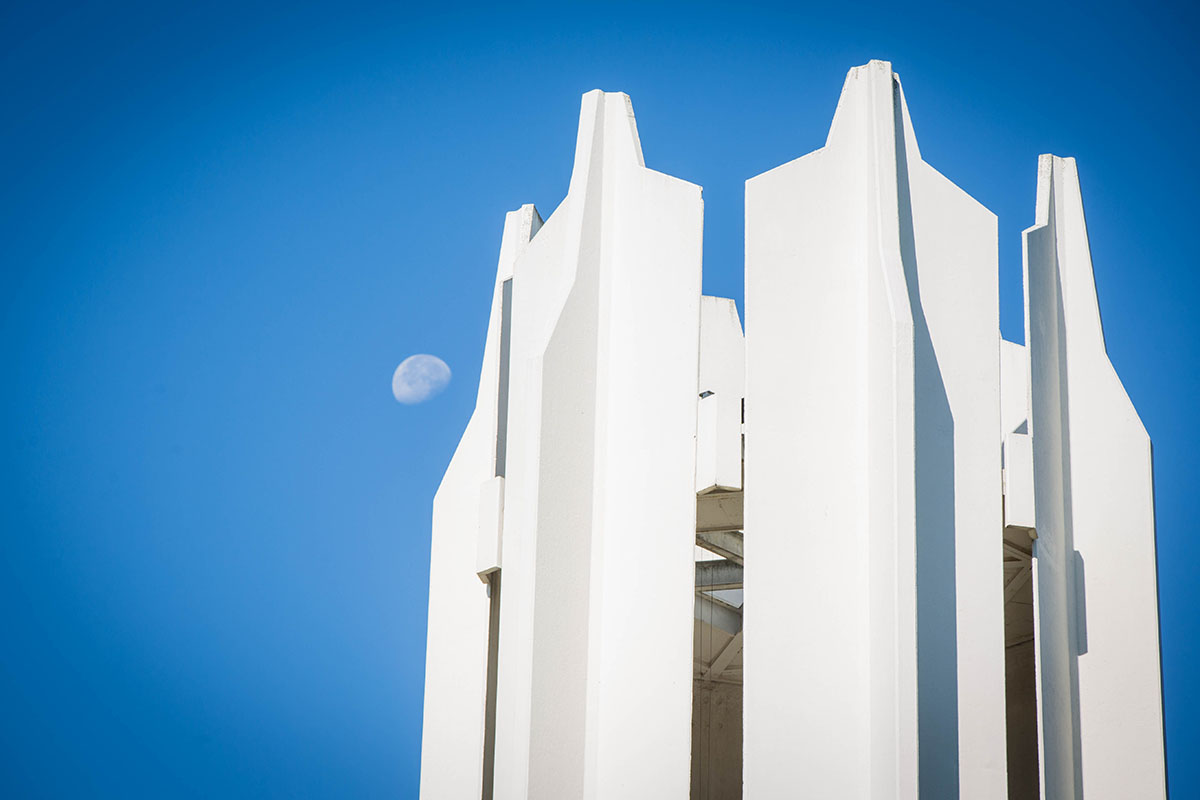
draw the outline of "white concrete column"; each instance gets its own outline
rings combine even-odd
[[[571,189],[515,267],[512,381],[504,519],[504,599],[501,610],[496,769],[496,798],[686,798],[689,782],[695,499],[695,435],[702,222],[700,188],[645,168],[628,96],[597,91],[584,95]]]
[[[744,797],[753,800],[794,795],[802,787],[814,796],[865,798],[884,785],[892,796],[916,796],[916,610],[913,487],[912,326],[897,228],[892,81],[889,65],[874,62],[849,74],[825,148],[748,181],[746,205],[746,337],[747,359],[744,657]]]
[[[704,493],[717,490],[737,491],[742,489],[742,403],[745,392],[745,349],[743,332],[735,302],[727,298],[703,296],[701,300],[700,353],[698,392],[698,407],[696,493]]]
[[[542,222],[532,204],[506,216],[476,406],[436,494],[433,509],[426,670],[420,789],[422,798],[477,800],[481,792],[489,602],[485,585],[477,578],[481,534],[480,509],[488,491],[495,487],[497,438],[500,434],[498,413],[501,378],[501,337],[504,284],[512,275],[514,263]]]
[[[774,798],[797,784],[822,797],[1004,797],[1005,739],[999,424],[999,371],[995,217],[921,160],[898,80],[886,62],[872,62],[849,73],[825,147],[747,182],[747,343],[745,647],[745,797]]]
[[[1151,452],[1150,441],[1106,354],[1075,161],[1043,154],[1039,162],[1036,224],[1025,233],[1026,336],[1031,368],[1030,431],[1033,443],[1036,529],[1035,608],[1043,796],[1053,798],[1162,798],[1166,794],[1159,657]]]

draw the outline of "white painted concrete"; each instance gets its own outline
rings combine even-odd
[[[1035,500],[1032,437],[1028,435],[1029,381],[1029,364],[1027,349],[1023,345],[1001,340],[1001,425],[1002,459],[1004,478],[1004,524],[1006,535],[1015,544],[1024,548],[1032,546],[1026,538],[1034,535],[1035,521]]]
[[[1001,376],[1001,437],[1010,432],[1028,433],[1027,425],[1029,401],[1029,370],[1028,355],[1026,346],[1000,339]]]
[[[913,490],[912,457],[912,322],[905,291],[895,212],[894,136],[890,69],[870,66],[850,72],[825,148],[748,181],[746,193],[746,534],[744,686],[744,797],[774,798],[800,782],[815,796],[869,797],[872,784],[888,783],[899,797],[915,797],[917,746]],[[795,564],[819,565],[797,580]]]
[[[702,493],[718,490],[737,491],[742,490],[742,402],[745,392],[745,349],[743,332],[735,303],[732,299],[703,296],[701,302],[700,349],[696,491]]]
[[[487,576],[501,568],[502,548],[503,516],[505,478],[498,475],[483,483],[480,492],[479,523],[479,536],[477,546],[476,572],[482,581],[487,582]]]
[[[1037,223],[1025,233],[1026,333],[1031,363],[1031,425],[1036,493],[1036,607],[1043,783],[1046,798],[1165,798],[1151,456],[1150,441],[1106,354],[1075,160],[1043,155],[1039,161]]]
[[[500,343],[503,284],[512,274],[512,265],[542,221],[533,206],[528,205],[506,216],[476,407],[434,499],[421,777],[422,798],[478,798],[481,785],[489,603],[485,588],[475,576],[478,569],[481,506],[484,487],[495,479],[497,428],[497,399],[500,376]]]
[[[850,70],[824,148],[749,180],[746,191],[746,333],[731,299],[700,297],[702,205],[699,187],[646,168],[628,96],[597,91],[584,95],[568,196],[545,224],[531,205],[507,216],[476,408],[435,498],[421,792],[423,798],[684,798],[689,796],[886,798],[1165,797],[1150,440],[1105,354],[1075,164],[1045,155],[1040,164],[1036,226],[1025,232],[1027,347],[998,339],[996,217],[922,160],[899,80],[886,61]]]
[[[1004,435],[1003,443],[1004,479],[1004,527],[1006,532],[1018,530],[1032,531],[1036,527],[1035,496],[1032,437],[1026,434],[1011,432]],[[1021,541],[1021,545],[1030,546],[1027,542]]]
[[[506,497],[495,796],[501,798],[684,797],[689,781],[695,503],[695,448],[702,210],[699,188],[645,168],[629,99],[623,94],[592,92],[583,98],[574,169],[568,195],[515,266],[511,404]]]
[[[915,247],[908,280],[917,337],[917,422],[918,626],[921,709],[921,785],[924,796],[952,797],[956,783],[943,766],[957,745],[959,796],[966,798],[1004,798],[1005,759],[1002,548],[996,532],[1002,525],[1002,503],[995,490],[1000,480],[995,434],[999,421],[1000,364],[996,344],[999,327],[997,222],[994,215],[921,159],[906,107],[903,111]],[[944,624],[956,624],[955,644],[922,635],[921,628]],[[957,684],[957,707],[943,705],[939,697],[953,673]],[[957,742],[943,730],[951,716],[957,716]],[[923,315],[932,352],[923,351],[920,333]],[[944,542],[927,540],[936,525],[945,525]],[[953,517],[941,520],[942,503],[953,505]],[[944,576],[952,576],[953,588],[940,586]],[[953,469],[952,482],[942,478],[946,467]],[[953,560],[940,558],[947,549],[953,549]],[[932,712],[938,720],[929,726],[924,722]],[[904,97],[897,80],[897,94],[903,107]],[[938,377],[946,399],[942,406]],[[903,190],[899,209],[904,216]],[[949,611],[951,596],[956,614]]]
[[[898,81],[886,62],[873,62],[849,73],[825,148],[747,182],[746,662],[745,675],[746,797],[774,797],[799,776],[821,796],[856,797],[930,795],[1004,797],[1004,685],[999,444],[999,358],[997,345],[996,232],[995,217],[921,160]],[[823,565],[797,582],[788,566],[801,561]]]

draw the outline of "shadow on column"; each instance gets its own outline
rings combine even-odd
[[[954,423],[943,380],[921,304],[900,86],[893,82],[893,94],[900,243],[901,254],[913,320],[914,358],[915,474],[919,784],[921,797],[958,798],[958,718],[954,449]]]

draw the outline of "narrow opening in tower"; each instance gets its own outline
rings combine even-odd
[[[1008,800],[1038,800],[1040,795],[1039,782],[1038,733],[1036,689],[1033,587],[1033,560],[1028,536],[1023,529],[1009,529],[1004,536],[1004,581],[1005,659],[1007,738]]]
[[[714,491],[697,496],[697,514],[693,686],[691,796],[694,800],[741,799],[742,777],[742,643],[743,577],[744,559],[741,491]]]
[[[487,589],[489,597],[489,620],[485,712],[482,800],[492,800],[494,788],[494,773],[496,726],[496,706],[499,639],[501,575],[498,570],[488,576]]]
[[[495,475],[504,477],[506,473],[507,439],[511,338],[512,294],[512,278],[502,282],[500,345],[498,376],[497,418],[495,458]]]
[[[494,791],[497,687],[501,590],[501,570],[497,569],[487,576],[487,592],[489,600],[489,619],[485,698],[485,712],[482,789],[482,800],[492,800]],[[501,319],[498,363],[496,432],[494,458],[494,475],[500,478],[506,475],[507,434],[511,340],[512,299],[512,278],[502,282],[501,293]]]

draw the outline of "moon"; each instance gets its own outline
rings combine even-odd
[[[392,380],[392,389],[395,399],[402,404],[416,404],[426,401],[443,390],[451,380],[451,371],[447,364],[438,357],[427,354],[415,354],[403,360],[395,370]]]

